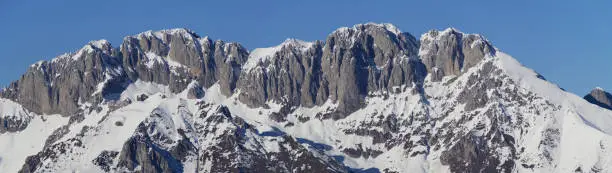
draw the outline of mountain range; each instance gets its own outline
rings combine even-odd
[[[418,38],[389,24],[366,23],[336,29],[323,40],[308,42],[290,38],[277,46],[250,50],[237,43],[203,37],[188,29],[149,31],[126,37],[118,47],[105,40],[91,41],[77,51],[32,64],[23,75],[0,92],[0,172],[612,172],[612,96],[599,87],[583,97],[567,92],[496,47],[482,35],[463,33],[454,28],[427,31]]]

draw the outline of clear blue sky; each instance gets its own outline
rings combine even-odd
[[[536,70],[548,79],[581,96],[597,85],[612,91],[612,2],[603,0],[583,1],[566,0],[544,1],[457,1],[367,1],[351,0],[330,2],[326,1],[226,1],[194,2],[178,0],[170,1],[137,1],[133,0],[75,1],[20,1],[0,0],[0,67],[0,86],[4,86],[19,78],[29,65],[39,60],[47,60],[65,52],[75,51],[91,40],[107,39],[115,46],[119,46],[123,37],[145,31],[181,27],[190,28],[202,36],[207,35],[213,38],[239,42],[249,49],[277,45],[289,37],[305,40],[321,40],[338,27],[368,22],[391,22],[405,32],[409,32],[417,37],[428,30],[455,27],[467,33],[481,33],[503,51],[512,55],[525,65]]]

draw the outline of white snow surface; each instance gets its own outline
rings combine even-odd
[[[498,52],[496,58],[500,58],[497,62],[505,71],[508,74],[516,81],[521,84],[521,87],[534,92],[552,102],[558,105],[562,105],[566,109],[582,119],[584,123],[609,135],[612,135],[612,111],[606,109],[600,108],[597,106],[588,102],[581,97],[569,92],[564,91],[555,84],[539,78],[537,73],[531,69],[527,68],[520,64],[517,60],[502,52]]]

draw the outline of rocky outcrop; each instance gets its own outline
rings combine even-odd
[[[593,104],[595,104],[601,107],[612,110],[612,94],[609,93],[605,91],[601,88],[597,87],[598,88],[593,89],[590,93],[585,96],[584,95],[584,99]]]
[[[29,110],[36,113],[56,114],[56,113],[68,116],[76,114],[79,110],[79,103],[96,101],[92,96],[101,91],[102,87],[112,88],[115,86],[105,86],[106,82],[111,83],[110,81],[122,79],[122,68],[120,64],[119,52],[115,49],[105,40],[91,42],[75,53],[61,55],[51,61],[42,61],[31,66],[23,76],[17,81],[11,83],[9,87],[1,93],[2,97],[7,98],[19,103]]]
[[[320,151],[308,149],[299,143],[294,138],[283,133],[269,135],[264,132],[259,132],[251,125],[245,122],[242,118],[232,115],[228,108],[223,106],[216,106],[206,108],[199,114],[203,121],[196,121],[195,126],[196,134],[200,135],[198,143],[201,147],[199,150],[199,159],[198,164],[202,170],[199,172],[308,172],[348,172],[342,164],[324,154]],[[203,138],[214,134],[214,137]]]
[[[349,113],[362,107],[363,98],[371,92],[386,91],[391,91],[393,87],[399,87],[402,85],[412,86],[414,84],[419,85],[426,74],[420,62],[416,60],[418,45],[415,38],[409,34],[400,32],[391,25],[381,24],[365,24],[363,25],[357,25],[352,28],[342,28],[336,31],[329,36],[326,41],[326,45],[323,49],[322,68],[322,83],[327,85],[324,89],[319,91],[319,98],[328,98],[338,101],[338,111],[342,113]]]
[[[24,130],[29,124],[33,117],[33,115],[27,110],[17,103],[9,100],[0,98],[0,134],[8,132],[16,132]]]
[[[168,149],[161,147],[153,141],[152,136],[147,135],[145,126],[141,124],[138,128],[137,134],[129,139],[124,145],[122,150],[119,155],[117,167],[126,169],[132,172],[183,172],[183,166],[182,162],[184,162],[187,155],[195,155],[194,152],[193,145],[186,139],[180,140],[178,145],[175,146]]]
[[[429,74],[430,72],[432,81],[440,81],[444,76],[451,75],[458,75],[479,62],[488,55],[495,55],[495,49],[486,39],[479,35],[475,34],[465,34],[460,32],[453,28],[450,28],[443,31],[432,30],[422,35],[420,41],[419,57],[425,65]]]
[[[0,134],[7,132],[17,132],[23,130],[28,126],[29,122],[32,119],[28,118],[25,118],[21,116],[3,116],[5,117],[0,117]]]
[[[92,161],[93,164],[97,166],[101,169],[106,172],[110,172],[112,167],[113,167],[113,160],[116,158],[119,153],[120,152],[114,151],[110,151],[104,150],[93,160]]]
[[[205,96],[205,92],[202,87],[198,83],[194,82],[192,82],[187,88],[187,98],[190,99],[199,99]]]
[[[255,49],[250,53],[248,62],[243,68],[243,72],[238,83],[238,88],[241,92],[240,99],[242,102],[252,106],[261,106],[270,100],[280,103],[286,103],[292,105],[298,105],[303,102],[304,105],[314,105],[316,101],[316,92],[319,87],[319,80],[321,73],[320,63],[322,54],[321,49],[323,43],[319,41],[311,43],[293,39],[289,39],[277,47]]]
[[[241,92],[241,101],[250,105],[259,106],[269,100],[295,105],[310,106],[323,104],[329,99],[338,103],[338,118],[360,108],[362,104],[364,97],[373,92],[395,92],[406,86],[420,85],[426,73],[424,67],[417,58],[418,44],[415,38],[411,34],[401,32],[389,24],[377,24],[370,23],[356,25],[351,28],[341,28],[330,34],[324,44],[320,41],[309,43],[290,39],[278,46],[253,51],[249,60],[255,63],[247,63],[239,88]]]
[[[123,64],[127,73],[131,80],[140,80],[153,82],[170,86],[171,92],[179,92],[185,89],[192,80],[196,80],[203,86],[208,87],[218,81],[224,94],[228,95],[232,94],[239,76],[241,70],[241,66],[246,60],[248,56],[248,51],[240,45],[236,43],[226,43],[220,40],[213,41],[206,37],[202,38],[189,30],[183,29],[173,29],[154,32],[150,31],[133,36],[126,37],[121,47],[121,51],[123,56]]]

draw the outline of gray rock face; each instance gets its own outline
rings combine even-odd
[[[207,71],[213,71],[213,69],[216,69],[215,78],[219,82],[222,93],[228,95],[232,94],[238,82],[241,72],[241,67],[246,61],[248,57],[248,52],[245,48],[240,45],[236,43],[226,43],[222,41],[216,41],[214,45],[214,52],[212,58],[208,63],[213,63],[216,65],[206,64],[204,65],[208,67]],[[200,79],[205,87],[211,86],[209,84],[204,81],[212,81],[207,79]],[[214,62],[209,62],[212,60]]]
[[[323,104],[329,99],[338,103],[338,118],[360,108],[364,97],[373,92],[392,92],[405,86],[419,85],[426,74],[423,64],[417,59],[418,44],[415,38],[407,33],[402,33],[391,25],[369,23],[356,25],[351,28],[342,28],[330,34],[324,44],[318,41],[308,44],[293,40],[289,40],[277,47],[275,51],[264,62],[256,63],[255,67],[244,72],[238,87],[241,91],[241,101],[250,105],[259,106],[269,100],[296,105],[310,106]]]
[[[323,52],[322,65],[321,65],[323,73],[322,78],[323,83],[327,84],[327,91],[319,92],[319,98],[325,98],[328,92],[330,99],[338,101],[338,111],[344,113],[349,113],[361,107],[362,99],[371,92],[384,91],[388,91],[395,87],[403,85],[421,84],[425,73],[419,61],[414,60],[417,53],[418,44],[413,36],[394,30],[387,25],[367,24],[362,25],[357,25],[352,28],[346,29],[340,29],[330,35],[327,39]]]
[[[609,93],[600,88],[596,88],[592,90],[588,95],[584,96],[584,99],[591,103],[595,104],[601,107],[612,110],[612,94]]]
[[[314,105],[316,100],[316,92],[319,86],[319,77],[321,73],[320,65],[322,42],[308,43],[297,40],[289,39],[277,47],[268,49],[279,49],[270,55],[258,55],[255,50],[251,55],[251,59],[262,58],[256,56],[270,56],[265,61],[259,62],[250,62],[249,66],[256,66],[249,69],[245,69],[238,82],[238,87],[241,91],[240,98],[242,102],[254,106],[262,106],[268,100],[272,100],[281,103],[286,103],[290,105],[299,105],[302,101],[304,105]]]
[[[121,51],[123,55],[123,64],[130,79],[148,81],[168,85],[173,92],[179,92],[185,89],[192,80],[196,80],[206,87],[210,86],[218,81],[223,89],[223,93],[228,95],[233,93],[233,89],[240,73],[240,67],[246,60],[248,53],[242,46],[236,43],[226,43],[222,41],[211,41],[208,37],[202,38],[192,32],[185,29],[174,29],[155,32],[150,31],[134,36],[126,37],[121,47]]]
[[[105,81],[120,80],[122,73],[121,60],[117,55],[120,53],[115,49],[105,40],[91,42],[75,53],[62,55],[51,61],[43,61],[31,66],[23,76],[17,81],[11,83],[9,87],[1,93],[2,97],[10,99],[19,103],[29,110],[39,114],[43,113],[52,114],[58,113],[67,116],[75,115],[79,110],[79,102],[83,102],[90,101],[95,102],[95,97],[92,97],[99,88],[98,84]],[[112,88],[113,86],[99,86]]]
[[[422,35],[420,41],[420,47],[419,54],[420,58],[425,65],[428,73],[430,73],[433,81],[438,81],[442,79],[442,77],[449,75],[459,75],[465,70],[473,66],[481,60],[487,55],[495,55],[495,50],[491,44],[485,39],[482,36],[474,34],[464,34],[452,28],[450,28],[443,31],[432,30],[427,33]]]

